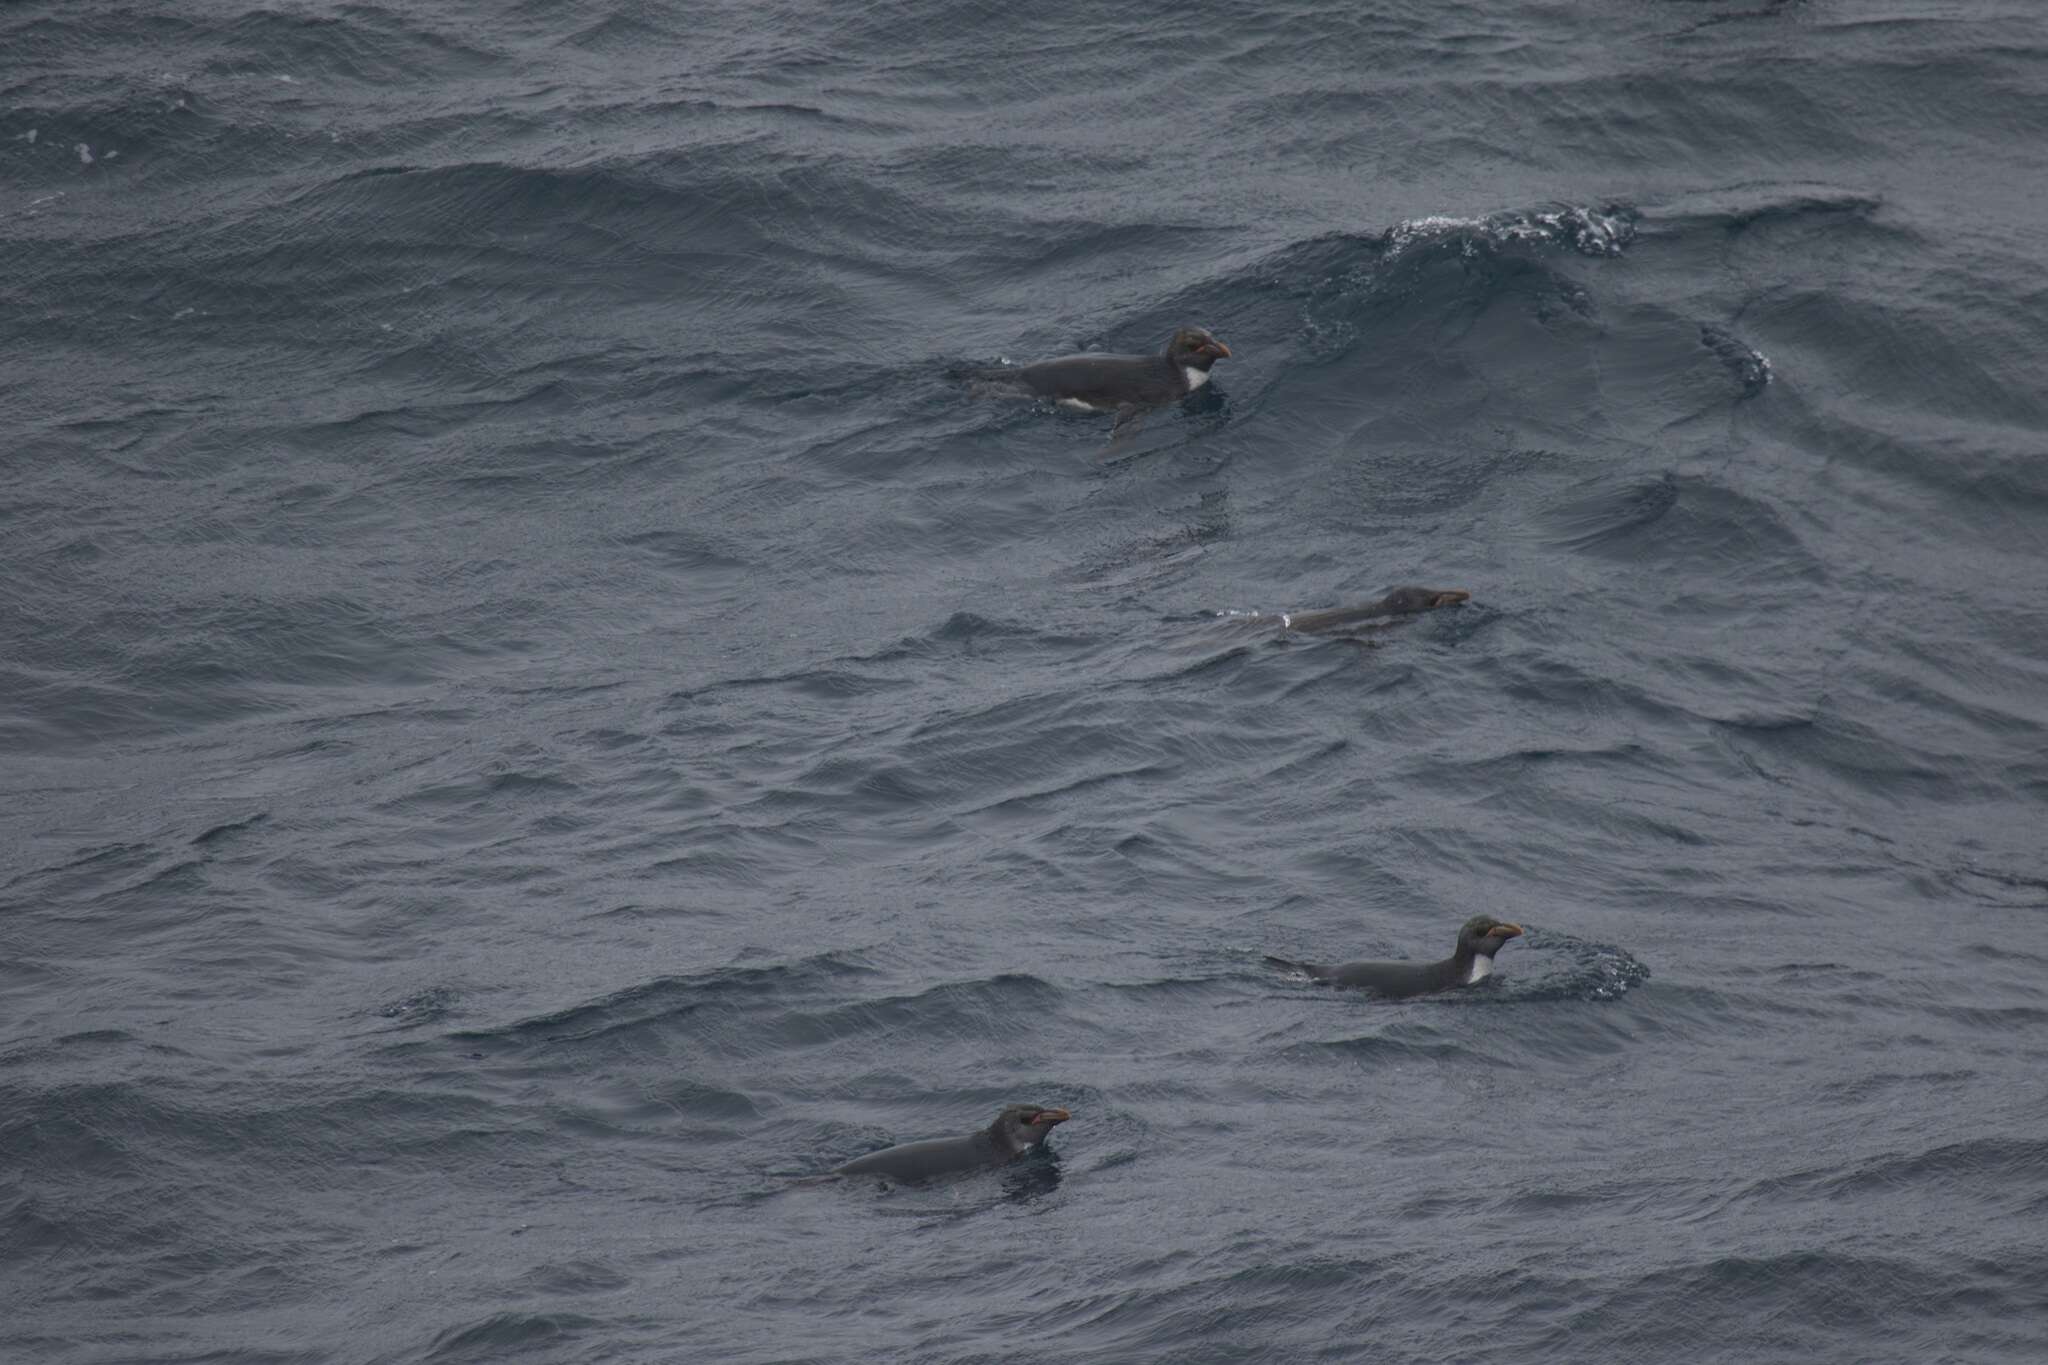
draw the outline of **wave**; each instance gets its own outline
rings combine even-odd
[[[1824,582],[1825,568],[1786,517],[1769,503],[1716,479],[1665,472],[1628,477],[1605,473],[1563,490],[1534,509],[1532,519],[1548,544],[1577,553],[1613,559],[1637,567],[1656,562],[1675,570],[1688,569],[1719,584],[1755,578],[1772,584]]]
[[[1603,1002],[1616,1001],[1651,978],[1651,967],[1622,947],[1586,939],[1556,930],[1529,925],[1523,942],[1531,953],[1552,967],[1539,976],[1518,971],[1514,976],[1500,974],[1501,998],[1518,1003],[1563,1000]]]
[[[1628,207],[1563,206],[1506,212],[1475,218],[1432,216],[1403,221],[1374,234],[1324,238],[1279,252],[1258,268],[1263,280],[1289,280],[1281,289],[1298,297],[1303,359],[1329,364],[1371,337],[1383,348],[1399,331],[1431,326],[1506,290],[1520,290],[1541,306],[1554,306],[1567,315],[1587,317],[1595,310],[1590,293],[1552,261],[1558,252],[1594,259],[1619,258],[1636,239],[1639,215]]]
[[[457,1045],[520,1050],[537,1045],[599,1041],[621,1034],[653,1030],[706,1009],[748,1012],[773,1010],[813,996],[827,988],[873,976],[874,970],[855,954],[823,954],[794,963],[724,968],[681,976],[659,978],[622,989],[601,998],[493,1028],[453,1032],[448,1038]]]
[[[1471,257],[1489,249],[1527,243],[1564,247],[1590,257],[1618,257],[1636,239],[1640,213],[1625,204],[1600,207],[1562,205],[1549,208],[1504,211],[1478,218],[1434,216],[1405,221],[1386,230],[1381,239],[1391,256],[1414,248],[1449,245],[1460,255]]]
[[[554,1358],[595,1333],[615,1331],[615,1324],[574,1312],[542,1312],[509,1310],[495,1313],[463,1326],[448,1329],[435,1338],[423,1359],[443,1365],[462,1365],[463,1361],[491,1365],[495,1362],[519,1358],[530,1352],[544,1351]]]

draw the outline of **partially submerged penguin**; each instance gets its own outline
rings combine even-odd
[[[1003,1166],[1041,1145],[1055,1126],[1072,1118],[1068,1110],[1014,1103],[1004,1108],[987,1128],[962,1137],[934,1139],[898,1145],[865,1155],[835,1169],[834,1176],[874,1176],[903,1182]]]
[[[1044,399],[1083,412],[1115,412],[1110,449],[1134,436],[1148,414],[1157,407],[1186,398],[1208,382],[1214,362],[1231,356],[1231,350],[1204,328],[1183,325],[1169,339],[1163,353],[1151,355],[1082,354],[1025,365],[975,368],[961,372],[976,396]]]
[[[1314,633],[1329,633],[1384,618],[1400,618],[1442,608],[1460,605],[1470,600],[1472,595],[1468,590],[1406,586],[1392,589],[1380,599],[1357,606],[1316,611],[1288,613],[1262,613],[1232,618],[1257,624],[1278,623],[1282,629]]]
[[[1511,938],[1523,935],[1522,927],[1481,915],[1468,920],[1459,931],[1455,953],[1445,960],[1429,963],[1402,961],[1357,961],[1331,967],[1268,956],[1267,961],[1289,969],[1303,971],[1313,979],[1342,987],[1364,988],[1386,998],[1402,998],[1475,984],[1492,974],[1494,954]]]

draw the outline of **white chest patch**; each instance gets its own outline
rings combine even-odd
[[[1183,366],[1183,372],[1189,393],[1191,393],[1206,384],[1210,377],[1209,371],[1191,366]]]
[[[1070,397],[1057,400],[1057,405],[1076,411],[1092,413],[1108,410],[1079,399]]]
[[[1490,957],[1483,955],[1477,955],[1474,959],[1463,984],[1475,984],[1491,975],[1493,968],[1493,962]]]

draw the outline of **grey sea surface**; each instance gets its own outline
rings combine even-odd
[[[875,0],[382,4],[17,0],[0,29],[0,1360],[68,1365],[126,1362],[2014,1362],[2048,1360],[2048,16],[2031,0],[1686,0],[1024,7]],[[1098,348],[1149,352],[1185,321],[1232,347],[1210,386],[1105,465],[1109,420],[970,398],[947,370]],[[1010,1100],[1070,1108],[1047,1150],[1003,1170],[915,1188],[800,1182],[871,1149],[979,1128]],[[1262,958],[1438,958],[1478,912],[1527,926],[1479,988],[1396,1004],[1319,988]],[[1322,639],[1240,615],[1358,603],[1401,583],[1470,590],[1473,602],[1390,628]]]

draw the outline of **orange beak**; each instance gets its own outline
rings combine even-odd
[[[1496,925],[1488,931],[1488,936],[1504,939],[1523,935],[1523,929],[1518,925],[1502,923]]]
[[[1213,341],[1212,348],[1216,353],[1219,358],[1230,358],[1232,353],[1228,346],[1220,341]]]
[[[1068,1121],[1072,1118],[1070,1112],[1063,1108],[1042,1110],[1032,1121],[1034,1125],[1052,1125]]]
[[[1470,600],[1472,595],[1468,590],[1439,590],[1434,595],[1433,607],[1442,607],[1461,604]]]

